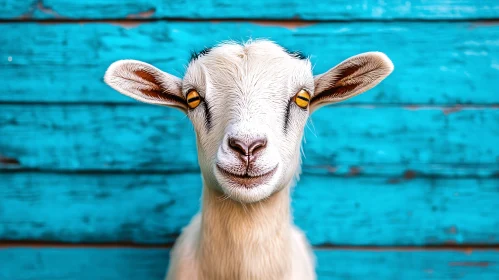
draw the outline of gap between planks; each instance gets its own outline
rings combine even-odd
[[[231,18],[200,18],[178,17],[141,18],[114,18],[92,19],[64,18],[39,19],[28,18],[6,19],[0,19],[0,24],[5,23],[30,23],[53,24],[70,24],[77,23],[81,24],[90,23],[106,23],[133,27],[145,23],[166,21],[164,22],[204,22],[219,23],[223,22],[230,23],[251,23],[259,25],[280,26],[286,28],[292,29],[304,26],[322,23],[343,23],[362,22],[366,23],[389,22],[395,23],[398,22],[419,22],[438,23],[461,22],[471,22],[477,25],[499,25],[499,18],[489,19],[468,19],[464,18],[456,19],[430,19],[426,18],[412,19],[397,18],[389,19],[338,19],[318,20],[277,18],[271,19],[265,19]]]
[[[391,251],[455,251],[469,253],[476,251],[499,251],[499,244],[487,245],[489,244],[454,244],[434,245],[412,246],[357,246],[335,245],[325,244],[323,245],[313,246],[313,249],[319,251],[323,250],[354,251],[382,252]],[[25,241],[4,241],[0,240],[0,249],[25,247],[28,248],[97,248],[95,249],[118,248],[147,249],[171,249],[174,243],[162,244],[140,244],[128,242],[102,243],[65,243],[59,242]]]
[[[2,158],[0,154],[0,174],[25,173],[48,174],[79,175],[169,175],[192,174],[196,174],[200,175],[200,169],[185,169],[181,171],[177,170],[148,170],[108,169],[84,169],[80,170],[70,169],[46,169],[24,168],[2,168],[2,164],[5,164],[5,159],[10,160],[17,160],[10,158]],[[352,168],[359,169],[359,166],[352,166],[349,173],[343,173],[339,174],[333,173],[317,173],[306,169],[302,170],[302,175],[309,175],[336,178],[343,178],[347,179],[352,178],[391,178],[399,176],[403,177],[406,179],[412,179],[417,176],[420,179],[492,179],[499,178],[499,172],[493,172],[489,175],[474,175],[470,174],[453,176],[448,176],[444,174],[438,174],[419,172],[408,169],[401,173],[385,174],[354,172],[352,174]],[[477,164],[468,164],[470,166],[475,167],[480,166]],[[442,166],[451,167],[451,165],[446,164],[442,164]],[[388,166],[387,163],[381,166]],[[458,164],[464,166],[467,164]],[[369,167],[376,167],[373,165]],[[488,166],[489,164],[484,164]]]

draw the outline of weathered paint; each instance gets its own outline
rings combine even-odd
[[[343,23],[321,23],[290,28],[238,22],[149,22],[133,27],[116,25],[116,23],[24,24],[9,23],[0,25],[2,51],[0,55],[0,72],[4,81],[17,81],[4,83],[0,95],[0,102],[132,102],[105,85],[102,78],[107,67],[115,60],[133,58],[151,63],[170,73],[181,76],[191,52],[227,39],[241,40],[245,38],[270,38],[293,50],[300,50],[311,56],[315,73],[321,73],[350,56],[363,52],[376,50],[385,52],[394,62],[395,70],[392,75],[368,93],[351,99],[350,103],[376,104],[465,104],[494,105],[499,104],[499,83],[491,82],[499,80],[499,44],[495,38],[499,38],[499,26],[476,26],[469,22],[449,23],[393,22]],[[210,36],[199,36],[200,29]]]
[[[0,270],[0,279],[15,280],[79,280],[100,279],[104,280],[125,279],[163,279],[169,260],[169,249],[97,248],[7,248],[0,250],[0,263],[10,265],[4,266]],[[320,280],[327,279],[349,279],[353,280],[376,279],[387,279],[391,280],[408,279],[429,279],[496,280],[499,273],[499,252],[495,250],[475,250],[471,255],[464,252],[447,250],[431,251],[391,251],[333,250],[327,251],[319,250],[315,252],[318,264],[317,271]],[[467,264],[486,263],[489,265],[468,265]]]
[[[0,240],[31,246],[45,242],[71,242],[80,248],[0,248],[0,279],[108,279],[162,279],[168,262],[168,250],[159,248],[139,249],[123,248],[124,244],[170,244],[198,208],[200,189],[192,127],[182,115],[169,109],[140,105],[116,93],[101,81],[105,69],[114,60],[128,58],[142,59],[180,76],[191,52],[227,39],[271,38],[293,50],[301,50],[312,57],[315,73],[320,73],[347,57],[361,52],[375,50],[386,52],[395,64],[395,72],[375,89],[342,105],[328,108],[314,116],[307,132],[304,175],[293,193],[294,216],[314,245],[335,244],[355,246],[339,250],[325,245],[317,251],[319,279],[499,279],[498,231],[499,225],[499,129],[499,61],[499,1],[493,0],[380,1],[240,1],[222,0],[189,2],[153,0],[98,0],[78,1],[56,0],[0,1],[0,73],[3,82],[0,99]],[[412,250],[421,245],[459,247],[465,250]],[[83,248],[87,242],[114,244],[117,248]],[[382,246],[367,250],[365,246]]]
[[[383,177],[335,177],[305,174],[293,191],[293,211],[296,224],[304,230],[313,245],[335,244],[360,246],[466,244],[498,244],[499,217],[497,211],[499,196],[499,182],[498,178],[482,179],[406,178],[394,183]],[[148,173],[138,174],[105,174],[15,173],[0,173],[0,182],[4,182],[0,192],[0,240],[32,240],[58,242],[97,243],[115,242],[164,244],[173,242],[182,228],[198,210],[201,191],[201,179],[198,173],[161,175]]]
[[[430,107],[413,110],[389,106],[364,107],[347,105],[326,107],[313,114],[306,130],[304,149],[304,160],[305,172],[344,174],[388,174],[397,176],[409,169],[427,175],[455,175],[490,176],[499,171],[499,129],[499,111],[495,108],[467,108],[447,115],[440,107]],[[0,105],[0,134],[9,137],[0,137],[0,156],[13,159],[20,164],[0,164],[0,169],[31,169],[79,171],[88,170],[119,170],[198,171],[194,132],[190,121],[181,113],[169,108],[147,105],[55,105]]]
[[[95,0],[79,1],[57,0],[26,0],[22,1],[2,0],[0,4],[0,19],[95,19],[136,18],[149,18],[224,19],[230,18],[247,19],[263,18],[268,19],[338,20],[382,20],[405,19],[437,20],[442,19],[480,19],[497,18],[499,14],[499,4],[493,0],[440,0],[426,1],[422,0],[406,1],[397,0],[393,1],[372,0],[364,1],[350,1],[346,0],[326,1],[315,0],[305,1],[296,0],[286,1],[271,0],[241,1],[224,0],[208,1],[204,0],[193,3],[186,1],[138,0],[123,0],[118,2],[111,0]]]

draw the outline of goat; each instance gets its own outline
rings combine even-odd
[[[183,80],[143,62],[132,60],[117,61],[110,66],[105,75],[105,82],[123,94],[146,103],[175,107],[185,113],[192,122],[196,133],[198,158],[203,180],[202,209],[184,230],[173,247],[167,279],[294,279],[316,279],[314,255],[303,233],[293,225],[290,209],[290,189],[298,179],[301,163],[300,150],[305,125],[310,115],[322,106],[343,101],[368,90],[378,84],[393,71],[393,63],[381,52],[368,52],[347,59],[323,74],[313,77],[310,59],[288,51],[271,41],[257,40],[240,44],[228,42],[203,51],[190,60]]]

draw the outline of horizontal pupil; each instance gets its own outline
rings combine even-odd
[[[310,100],[308,98],[301,96],[297,96],[297,98],[301,99],[308,102]]]
[[[201,99],[200,98],[198,95],[197,97],[195,97],[188,99],[188,101],[186,102],[190,103]]]

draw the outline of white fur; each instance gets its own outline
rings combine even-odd
[[[230,42],[219,45],[191,62],[182,81],[143,62],[131,61],[115,62],[106,73],[105,81],[117,90],[140,101],[176,107],[187,113],[195,128],[197,139],[198,157],[203,179],[202,210],[184,230],[174,246],[168,275],[169,279],[315,279],[313,254],[304,236],[292,223],[289,191],[298,175],[300,168],[300,148],[305,124],[311,112],[327,104],[341,101],[356,95],[376,85],[394,69],[391,61],[382,53],[366,53],[349,59],[314,79],[310,61],[295,57],[273,42],[258,40],[240,44]],[[259,150],[256,157],[242,156],[228,145],[230,137],[251,144],[258,139],[265,139],[267,145]],[[240,176],[244,175],[253,177],[268,173],[270,177],[249,188],[226,172]],[[293,97],[303,88],[313,96],[309,108],[303,109],[295,105]],[[204,100],[194,109],[188,109],[185,99],[190,90],[196,90]]]

